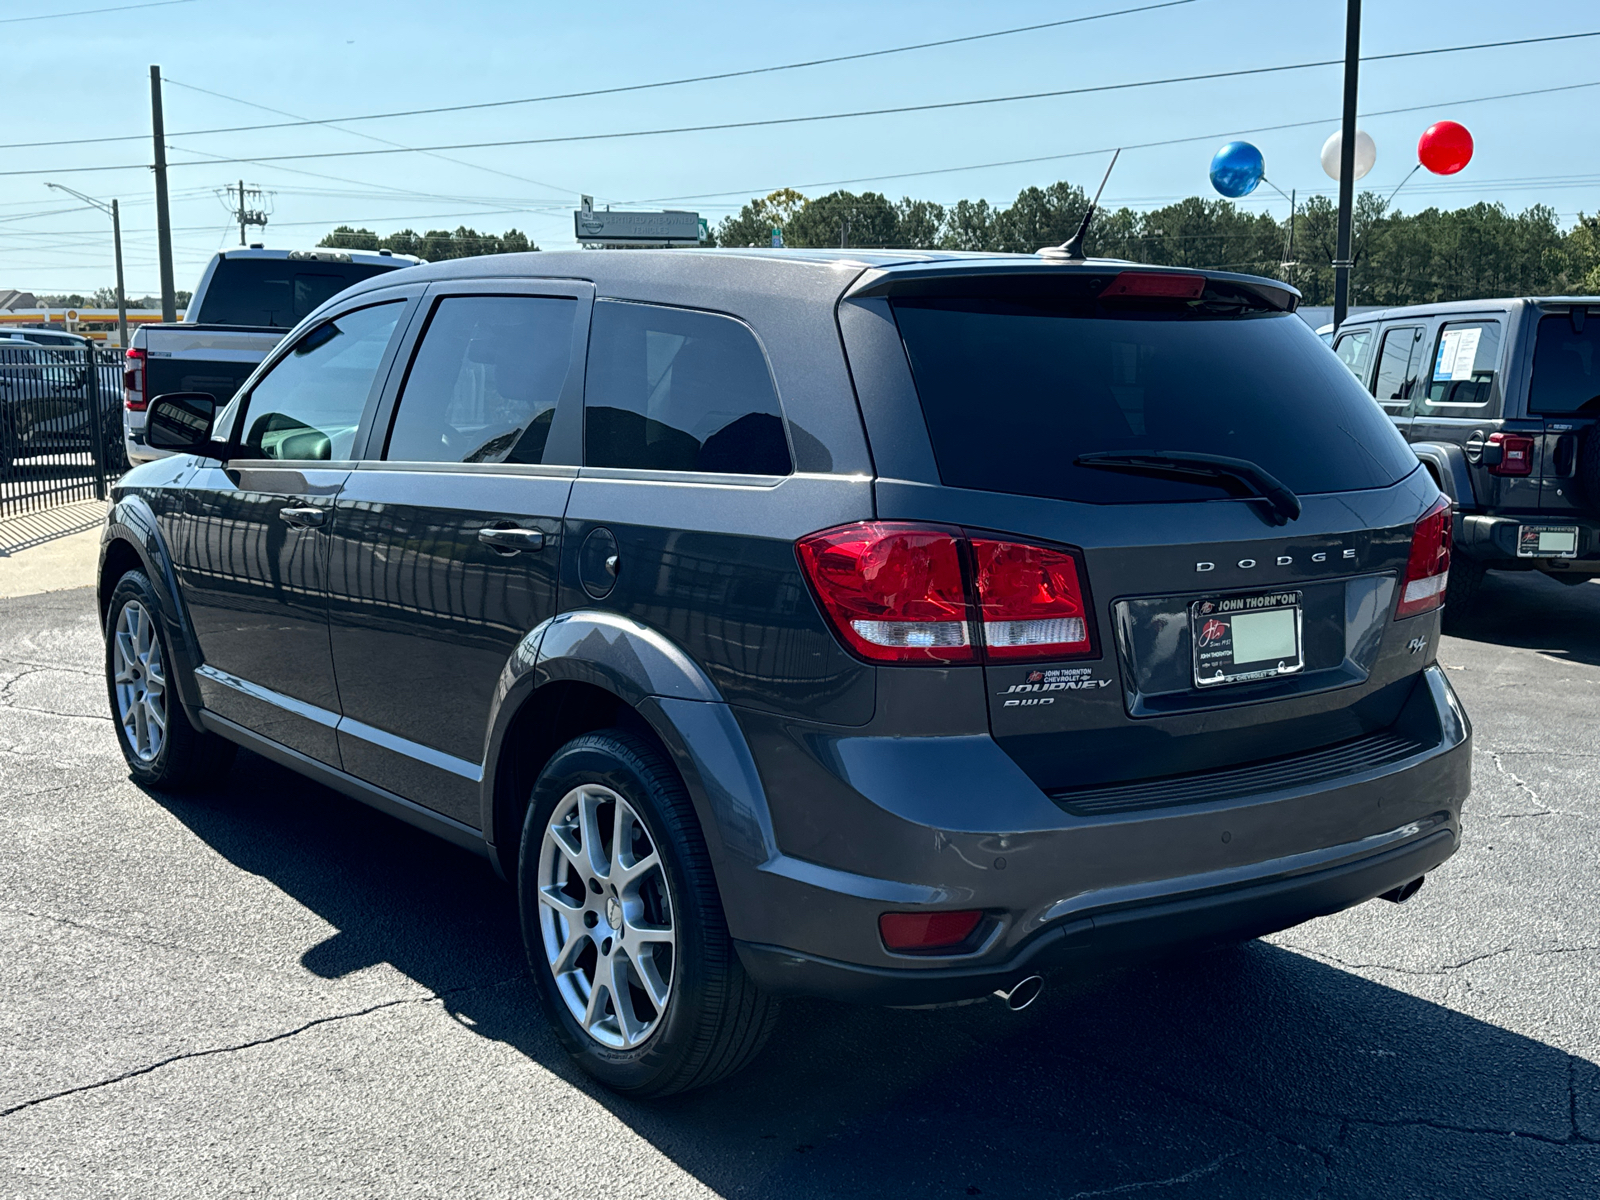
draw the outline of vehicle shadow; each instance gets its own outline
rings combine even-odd
[[[1447,635],[1467,640],[1529,649],[1588,665],[1600,665],[1600,583],[1564,584],[1536,572],[1490,572],[1486,576],[1472,616],[1448,622]]]
[[[1547,1045],[1266,943],[1201,955],[1075,987],[1052,986],[1029,1011],[1013,1015],[994,1002],[927,1011],[877,1010],[813,1001],[790,1001],[771,1045],[746,1072],[713,1089],[652,1103],[618,1100],[574,1070],[542,1019],[525,972],[511,892],[476,858],[246,753],[223,788],[204,795],[153,797],[231,863],[265,878],[339,931],[303,955],[305,969],[327,979],[385,962],[438,995],[461,1024],[536,1061],[597,1101],[719,1196],[1079,1196],[1181,1190],[1200,1196],[1586,1196],[1600,1195],[1600,1067]],[[490,1135],[513,1153],[512,1139],[533,1136],[521,1128]]]

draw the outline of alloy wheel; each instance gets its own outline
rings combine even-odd
[[[160,643],[151,613],[137,601],[131,600],[124,604],[118,615],[114,637],[113,659],[114,681],[119,723],[128,744],[141,762],[150,763],[158,757],[166,739],[168,715],[166,678]]]
[[[546,958],[560,995],[573,1019],[595,1041],[611,1049],[630,1050],[648,1039],[658,1027],[670,1001],[677,946],[671,890],[654,836],[624,797],[602,784],[584,784],[570,790],[556,805],[543,833],[538,872],[539,921]]]

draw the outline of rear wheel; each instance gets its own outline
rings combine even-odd
[[[111,710],[117,726],[119,744],[135,781],[144,786],[168,790],[204,785],[224,775],[237,749],[232,742],[193,728],[170,685],[171,658],[152,586],[141,571],[130,571],[117,581],[108,610],[106,638],[106,676]]]
[[[589,1074],[619,1092],[640,1096],[664,1095],[710,1084],[746,1066],[766,1041],[776,1017],[777,1003],[759,992],[744,973],[727,930],[706,847],[683,783],[657,750],[636,736],[608,731],[576,738],[556,753],[537,780],[524,824],[519,857],[519,894],[524,945],[547,1016],[569,1051]]]

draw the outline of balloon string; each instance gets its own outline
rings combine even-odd
[[[1385,211],[1391,204],[1398,193],[1423,165],[1419,162],[1412,169],[1390,195],[1385,203]]]
[[[1291,197],[1283,192],[1275,183],[1263,174],[1260,179],[1275,191],[1282,198],[1286,200],[1291,200]]]

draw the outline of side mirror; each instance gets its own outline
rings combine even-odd
[[[218,405],[216,398],[208,393],[181,392],[161,395],[151,400],[148,406],[146,421],[146,443],[153,448],[168,451],[207,454],[216,452],[211,433]]]

